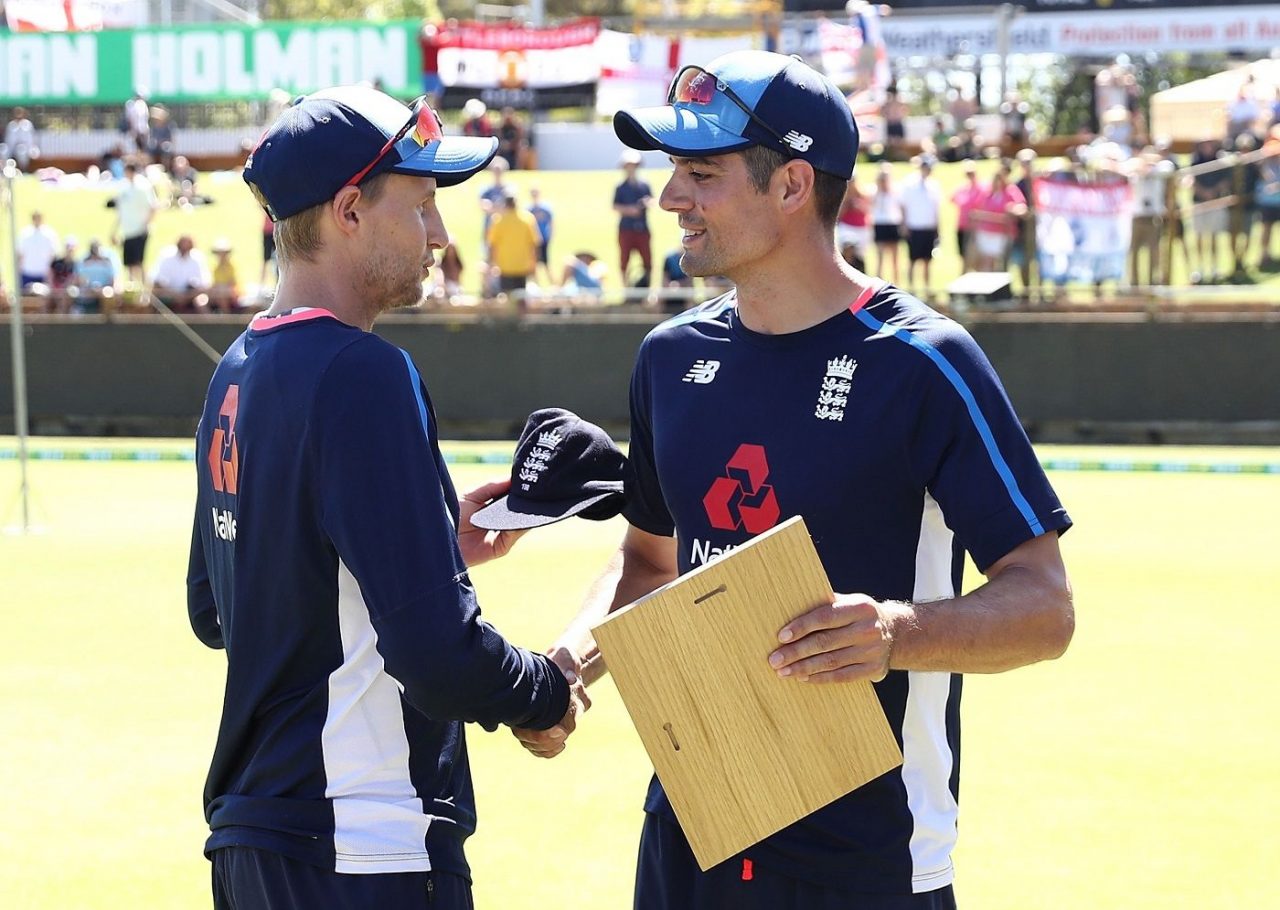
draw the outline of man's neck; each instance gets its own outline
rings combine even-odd
[[[847,265],[831,250],[830,257],[810,255],[784,268],[777,265],[735,276],[736,294],[739,315],[745,327],[761,334],[778,335],[794,333],[821,323],[850,307],[864,289],[874,284],[873,279]]]
[[[337,276],[327,276],[322,267],[311,263],[290,265],[283,273],[272,304],[264,315],[277,316],[297,308],[308,307],[327,310],[340,321],[370,332],[377,313],[370,310],[366,302]]]

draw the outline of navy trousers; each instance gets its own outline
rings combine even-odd
[[[213,852],[212,884],[215,910],[372,910],[473,910],[470,881],[462,876],[436,872],[361,874],[339,873],[296,861],[276,853],[245,847],[228,847]]]
[[[640,848],[633,910],[957,910],[951,886],[927,893],[903,895],[867,894],[836,890],[779,874],[774,870],[743,861],[726,861],[704,873],[699,868],[686,839],[678,826],[658,816],[646,813]]]

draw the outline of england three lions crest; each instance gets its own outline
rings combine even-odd
[[[827,368],[820,387],[814,416],[821,420],[842,421],[845,413],[851,388],[852,377],[858,363],[850,357],[842,355],[827,362]]]

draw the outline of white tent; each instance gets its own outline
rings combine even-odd
[[[1227,132],[1228,108],[1237,98],[1240,90],[1252,76],[1251,95],[1261,109],[1257,127],[1264,130],[1271,122],[1271,104],[1280,86],[1280,60],[1263,59],[1159,92],[1151,96],[1150,133],[1152,137],[1167,137],[1172,140],[1193,142],[1206,137],[1223,138]]]

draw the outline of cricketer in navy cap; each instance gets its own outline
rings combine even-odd
[[[745,50],[722,55],[704,67],[687,65],[678,73],[668,94],[668,105],[617,112],[614,118],[615,131],[624,144],[636,149],[658,149],[677,156],[709,156],[743,150],[752,145],[761,145],[810,163],[815,169],[846,180],[851,178],[858,150],[859,132],[846,99],[832,81],[797,58],[765,51]]]
[[[302,97],[270,126],[246,161],[243,176],[269,215],[275,222],[332,199],[341,189],[385,172],[433,177],[442,188],[460,183],[486,167],[497,151],[497,138],[444,136],[439,116],[421,97],[411,108],[372,87],[355,85],[330,88]]]

